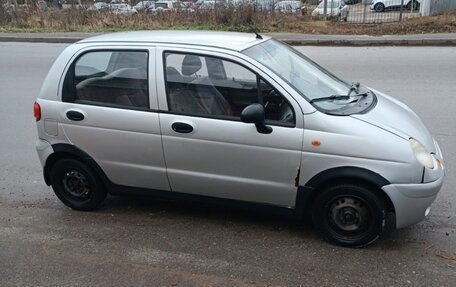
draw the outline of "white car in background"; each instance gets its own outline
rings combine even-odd
[[[108,4],[104,2],[95,2],[94,4],[90,6],[87,10],[89,11],[93,11],[100,12],[109,11],[110,7],[109,4]]]
[[[408,9],[418,10],[421,3],[419,2],[422,0],[374,0],[370,6],[371,10],[375,10],[377,12],[383,12],[387,9],[395,9],[400,8],[402,4],[403,5]]]
[[[133,8],[128,4],[123,3],[121,4],[110,4],[110,9],[111,13],[116,14],[127,16],[138,13],[137,12],[137,10]]]
[[[147,10],[150,12],[156,12],[167,11],[176,10],[177,8],[177,2],[175,1],[159,1],[155,2],[154,6],[148,8]]]
[[[326,10],[326,14],[325,11],[325,3],[323,0],[312,13],[312,16],[320,16],[335,17],[341,20],[347,21],[349,12],[349,8],[348,7],[343,0],[329,0],[327,1]]]
[[[155,4],[155,1],[140,1],[140,2],[136,4],[133,8],[137,10],[138,11],[145,10],[149,8],[153,8]]]
[[[180,2],[176,1],[157,1],[153,6],[147,9],[148,12],[154,13],[158,13],[168,11],[178,11],[183,12],[192,11],[187,6]]]
[[[307,11],[305,6],[303,5],[301,1],[291,0],[287,0],[285,1],[281,1],[275,4],[274,9],[274,10],[285,13],[299,13],[306,14]]]

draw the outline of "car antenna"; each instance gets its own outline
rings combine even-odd
[[[256,27],[252,26],[250,26],[251,32],[255,33],[256,37],[256,39],[262,40],[263,38],[257,31]]]

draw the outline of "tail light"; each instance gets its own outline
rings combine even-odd
[[[41,117],[41,110],[40,106],[36,101],[34,104],[33,110],[35,119],[37,122],[40,121]]]

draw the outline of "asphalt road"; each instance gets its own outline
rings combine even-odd
[[[228,209],[211,208],[133,198],[108,198],[98,212],[85,213],[73,211],[63,206],[43,182],[41,168],[34,149],[36,135],[32,106],[47,71],[54,60],[66,45],[52,44],[0,43],[0,286],[275,286],[456,286],[456,213],[454,188],[456,182],[456,50],[451,47],[302,47],[298,49],[344,79],[362,82],[402,100],[417,112],[439,142],[444,153],[447,170],[446,182],[428,218],[419,224],[389,234],[372,246],[362,249],[350,249],[333,246],[322,241],[310,226],[285,218]]]

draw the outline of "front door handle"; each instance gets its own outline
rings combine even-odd
[[[84,119],[84,115],[80,112],[71,110],[66,113],[67,118],[73,121],[80,121]]]
[[[186,123],[178,122],[176,122],[172,124],[172,127],[173,131],[180,133],[189,133],[193,131],[193,127],[190,125]]]

